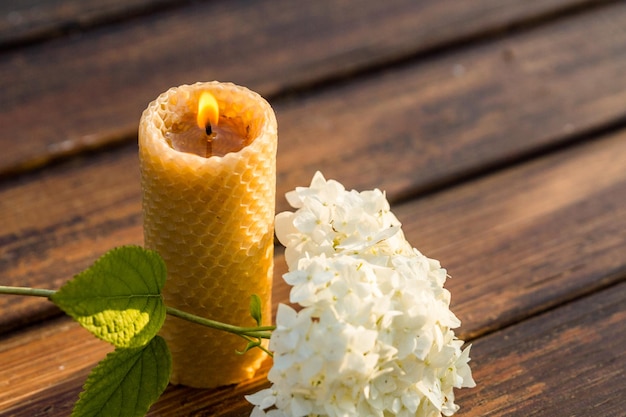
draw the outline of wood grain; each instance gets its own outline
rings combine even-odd
[[[452,308],[462,321],[464,338],[475,337],[521,320],[607,286],[626,279],[626,176],[626,130],[618,134],[545,157],[479,180],[396,207],[394,211],[401,221],[407,238],[424,253],[441,261],[451,276],[446,285],[452,293]]]
[[[623,380],[626,367],[626,351],[623,347],[626,340],[626,332],[623,324],[626,319],[626,283],[610,288],[476,341],[473,345],[471,353],[473,374],[478,385],[475,389],[458,391],[458,401],[462,408],[456,417],[493,417],[497,416],[518,417],[534,416],[541,417],[565,416],[572,417],[587,417],[592,416],[619,417],[624,415],[623,400],[626,396],[626,385],[618,381]]]
[[[343,77],[404,59],[445,46],[546,18],[571,9],[597,3],[589,0],[549,0],[530,2],[515,0],[476,0],[470,3],[451,0],[365,2],[328,0],[304,3],[280,0],[251,3],[240,0],[204,2],[98,28],[82,34],[8,52],[0,59],[0,125],[4,129],[0,141],[4,150],[0,156],[0,174],[27,170],[62,157],[133,138],[139,116],[149,101],[171,86],[203,80],[217,79],[246,85],[270,97],[280,92]],[[620,25],[618,6],[616,18],[609,12],[606,16]],[[450,78],[451,63],[441,75]],[[109,2],[107,7],[115,9],[119,2]],[[285,41],[284,33],[289,33],[289,42]],[[600,32],[594,39],[604,40]]]
[[[558,301],[583,295],[579,287],[587,285],[586,291],[624,279],[623,252],[626,236],[624,216],[626,135],[621,134],[545,158],[396,208],[409,239],[429,255],[438,254],[453,274],[447,285],[453,294],[454,308],[464,322],[462,336],[485,333],[474,328],[482,322],[518,313],[517,321],[538,312],[536,303],[546,309],[544,297]],[[622,370],[624,332],[616,332],[624,318],[624,284],[573,304],[564,312],[551,311],[537,318],[474,342],[473,354],[477,380],[486,387],[483,391],[461,391],[460,399],[465,415],[524,415],[531,400],[537,415],[585,415],[591,408],[616,417],[620,410],[613,399],[619,397],[621,387],[612,383],[615,374],[607,371],[607,365]],[[49,356],[62,360],[75,346],[91,336],[71,325],[57,330],[54,324],[37,342],[38,333],[3,341],[0,362],[15,365],[5,371],[17,375],[27,374],[43,375],[21,385],[9,385],[21,392],[7,391],[7,398],[29,399],[8,409],[7,415],[25,416],[44,411],[50,415],[66,415],[80,388],[87,369],[77,369],[70,375],[61,374],[57,380],[42,368],[57,364]],[[206,392],[181,388],[170,388],[163,400],[154,407],[153,415],[167,415],[175,409],[187,415],[244,415],[249,408],[240,397],[263,386],[262,377],[234,389]],[[581,390],[577,379],[582,375],[597,389],[593,396],[576,395],[569,403],[566,397]],[[105,353],[104,344],[93,345],[80,354],[92,358]],[[24,357],[36,356],[42,360],[36,362],[15,360],[25,347],[32,349]],[[49,390],[37,391],[33,385],[42,381],[52,384]],[[274,297],[275,301],[287,299],[284,287]],[[549,414],[564,404],[569,414]],[[590,259],[587,265],[576,266],[581,259]],[[491,265],[488,259],[500,259],[499,265]],[[563,231],[561,236],[553,232],[555,228]],[[573,265],[573,270],[566,270],[563,265]],[[499,326],[512,323],[510,319]],[[546,401],[550,406],[543,411]]]
[[[626,27],[626,2],[616,6],[562,21],[482,46],[470,48],[424,62],[419,62],[338,86],[326,92],[300,98],[299,105],[285,109],[277,105],[281,143],[278,148],[279,184],[303,184],[317,170],[341,179],[348,187],[362,188],[383,187],[395,198],[410,198],[419,193],[437,188],[567,143],[617,123],[624,124],[626,113],[626,80],[622,87],[620,74],[626,73],[626,37],[621,27]]]
[[[113,349],[110,345],[95,338],[68,317],[60,317],[29,328],[11,333],[0,338],[0,386],[0,415],[27,415],[22,413],[32,413],[31,416],[42,415],[69,415],[73,405],[91,368]],[[240,384],[235,392],[226,395],[231,386],[211,391],[190,389],[182,387],[170,387],[161,399],[164,409],[178,408],[182,404],[194,401],[196,397],[211,398],[211,407],[224,407],[228,403],[225,397],[230,398],[231,405],[235,403],[241,403],[242,395],[256,391],[263,382],[270,363],[266,363],[258,378]],[[279,302],[288,298],[286,285],[277,285],[273,292],[273,313]],[[284,262],[278,265],[277,273],[284,273]],[[32,406],[23,410],[24,405],[33,401]],[[245,344],[242,340],[242,350]]]
[[[173,0],[103,0],[99,1],[91,0],[21,0],[19,1],[6,1],[0,2],[0,48],[28,42],[40,41],[52,37],[70,34],[75,34],[96,25],[149,12],[155,9],[174,2]]]
[[[113,246],[142,243],[140,193],[136,143],[137,120],[146,104],[169,86],[206,79],[231,80],[249,86],[270,98],[279,119],[278,212],[287,208],[283,192],[308,182],[316,169],[354,189],[384,188],[410,242],[428,256],[439,259],[450,275],[445,287],[452,292],[452,309],[463,322],[456,334],[472,343],[472,366],[478,387],[458,391],[459,417],[490,416],[623,416],[626,330],[626,77],[626,2],[603,0],[474,0],[392,0],[388,1],[326,0],[315,2],[224,0],[174,2],[170,0],[27,0],[0,4],[0,204],[0,284],[56,288]],[[112,349],[87,333],[43,299],[0,295],[0,416],[68,416],[91,367]],[[170,385],[149,416],[248,416],[251,408],[242,397],[267,385],[268,360],[257,377],[238,385],[208,391]],[[289,288],[280,278],[286,268],[281,249],[277,247],[273,307],[289,299]]]
[[[3,413],[14,404],[27,403],[32,395],[45,397],[46,390],[65,380],[71,381],[74,387],[81,388],[91,367],[106,356],[112,349],[109,345],[97,339],[68,318],[53,320],[45,325],[18,332],[8,337],[4,337],[0,346],[1,365],[0,370],[0,412],[4,415],[11,415],[11,412]],[[73,392],[72,398],[63,400],[71,406],[76,400],[78,392]],[[43,407],[44,410],[54,407],[54,403]]]
[[[477,382],[477,388],[457,391],[457,403],[461,405],[460,417],[483,416],[558,416],[585,417],[591,415],[610,417],[621,416],[625,386],[617,383],[626,365],[626,354],[623,348],[626,338],[622,324],[626,317],[626,283],[598,293],[474,341],[471,354],[473,374]],[[0,374],[14,372],[20,375],[38,375],[19,384],[8,384],[0,395],[0,415],[19,417],[68,415],[90,367],[109,350],[105,343],[97,341],[78,326],[64,321],[23,333],[10,342],[9,348],[0,348],[0,362],[12,364],[9,368],[0,370]],[[268,370],[269,362],[257,377],[241,385],[211,390],[202,390],[170,386],[160,400],[152,408],[149,416],[179,415],[184,416],[247,416],[251,408],[242,397],[266,386],[264,374]],[[42,359],[33,363],[11,362],[6,360],[18,355],[22,347],[28,347]],[[82,346],[80,355],[75,354],[77,344]],[[78,358],[82,368],[71,358]]]
[[[448,288],[453,292],[453,308],[464,323],[462,337],[474,337],[520,320],[561,303],[624,279],[626,272],[626,260],[622,257],[626,243],[626,137],[623,133],[572,149],[466,185],[394,208],[410,241],[427,255],[441,260],[453,278],[448,281]],[[43,253],[48,260],[69,252],[76,260],[73,265],[81,265],[99,249],[104,252],[118,236],[139,234],[138,225],[109,231],[113,236],[101,240],[89,238],[89,231],[84,231],[83,240],[78,240],[29,255],[26,248],[21,257],[31,270],[26,274],[39,280],[29,284],[36,286],[50,286],[50,276],[56,277],[55,285],[60,285],[64,277],[54,275],[56,271],[67,271],[67,264],[50,269],[39,263],[36,254]],[[49,313],[50,305],[42,301],[4,296],[0,301],[15,304],[12,309],[3,307],[7,313],[3,324],[7,329],[21,320],[32,320],[33,311]],[[286,301],[288,290],[280,278],[285,267],[280,255],[277,260],[275,301]],[[23,279],[24,271],[14,271],[16,280]],[[131,208],[119,207],[122,214],[139,203],[129,202]],[[60,239],[67,231],[60,229],[53,235]]]
[[[598,14],[574,19],[470,51],[374,77],[323,93],[276,105],[281,130],[278,163],[278,211],[287,209],[282,196],[289,188],[308,183],[316,168],[352,187],[363,189],[381,187],[394,200],[460,177],[567,140],[568,122],[575,121],[572,129],[579,132],[605,124],[622,111],[626,89],[616,89],[615,83],[600,79],[603,73],[616,73],[626,61],[613,47],[621,41],[600,36],[614,19],[626,18],[626,7],[611,8],[612,15]],[[141,244],[140,190],[135,144],[68,161],[45,171],[22,176],[0,185],[0,270],[4,284],[56,288],[111,247],[123,244]],[[54,313],[46,302],[2,297],[0,307],[10,310],[0,321],[4,330]],[[455,61],[467,66],[467,75],[455,77],[449,73]],[[502,61],[502,50],[516,51],[515,65]],[[594,39],[592,48],[579,34],[582,23],[587,25],[585,37]],[[579,53],[572,55],[557,52],[575,46]],[[581,81],[595,73],[599,80],[592,84]],[[581,88],[568,88],[573,84],[581,84]],[[567,73],[554,69],[568,67]]]
[[[122,244],[142,244],[140,195],[137,161],[133,158],[119,160],[114,152],[105,152],[95,158],[57,167],[54,175],[19,178],[11,187],[3,188],[4,194],[0,206],[7,211],[0,222],[2,231],[0,265],[3,285],[13,285],[43,287],[55,289],[81,270],[87,267],[98,257],[113,247]],[[1,297],[0,308],[13,318],[3,324],[11,323],[11,328],[25,323],[19,318],[34,314],[33,319],[38,319],[50,314],[58,314],[47,301],[40,299],[23,299],[12,297]],[[120,187],[121,183],[129,185]],[[33,268],[37,264],[41,267]]]

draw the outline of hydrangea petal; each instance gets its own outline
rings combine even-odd
[[[285,246],[285,256],[289,270],[283,277],[291,287],[290,300],[302,308],[296,312],[293,308],[279,305],[274,331],[268,347],[274,351],[274,364],[268,375],[272,390],[248,399],[255,406],[252,416],[291,417],[308,415],[354,417],[363,415],[429,417],[454,414],[459,408],[454,402],[454,388],[475,386],[469,365],[469,347],[461,351],[463,343],[455,337],[453,329],[461,323],[450,310],[450,293],[443,287],[448,275],[438,261],[426,257],[406,240],[398,220],[393,214],[384,193],[378,190],[360,192],[347,190],[337,181],[327,180],[318,172],[314,176],[309,187],[299,187],[287,194],[287,201],[297,210],[277,215],[276,235]]]

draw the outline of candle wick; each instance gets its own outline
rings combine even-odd
[[[208,157],[212,156],[212,142],[214,138],[214,134],[210,123],[205,124],[205,132],[207,136],[205,156]]]

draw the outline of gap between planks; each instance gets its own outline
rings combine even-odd
[[[80,38],[32,48],[9,55],[0,69],[0,87],[6,95],[0,122],[8,131],[0,140],[13,142],[0,157],[0,175],[27,171],[61,159],[103,146],[129,140],[135,135],[137,121],[146,104],[167,88],[192,80],[213,79],[232,80],[258,91],[270,98],[324,80],[351,77],[370,68],[404,60],[424,52],[444,49],[462,39],[480,38],[512,26],[521,26],[563,13],[567,15],[591,5],[605,4],[586,0],[552,0],[540,2],[490,0],[468,3],[430,1],[424,4],[400,0],[395,4],[371,2],[356,8],[350,2],[334,3],[307,3],[306,7],[288,2],[284,4],[262,3],[253,9],[237,2],[234,9],[222,2],[209,2],[175,10],[171,13],[115,25],[114,29],[94,31]],[[202,21],[213,21],[221,44],[210,36],[200,37],[192,29]],[[235,17],[251,24],[250,32],[257,35],[252,45],[248,31],[243,37],[232,31],[232,22]],[[293,33],[292,42],[286,44],[274,31],[273,24]],[[233,48],[246,58],[247,66],[231,55]],[[374,26],[362,25],[362,21],[371,21]],[[282,75],[277,77],[277,61]],[[327,19],[332,12],[336,20]],[[386,35],[372,37],[373,32]],[[595,6],[588,9],[594,15]]]
[[[407,190],[419,189],[450,175],[457,176],[480,165],[507,158],[526,149],[562,140],[563,121],[576,120],[579,126],[594,126],[619,113],[626,98],[615,85],[613,77],[605,77],[604,83],[572,89],[571,85],[579,83],[590,75],[618,74],[626,63],[609,53],[622,44],[598,35],[612,33],[597,16],[531,33],[455,57],[451,57],[416,68],[406,68],[381,78],[351,84],[305,100],[277,107],[283,133],[279,153],[278,196],[297,185],[308,183],[315,169],[320,169],[329,177],[337,178],[350,188],[365,189],[376,186],[386,190],[392,201]],[[7,280],[56,287],[117,242],[141,244],[139,178],[129,178],[128,173],[137,171],[136,151],[131,145],[69,164],[58,166],[48,172],[20,178],[0,189],[0,206],[7,222],[2,232],[6,256],[2,268]],[[457,79],[445,74],[458,60],[467,66],[467,74]],[[576,35],[580,22],[593,22],[583,37],[594,39],[592,46]],[[31,308],[17,305],[8,321],[28,315]],[[515,52],[515,65],[502,58],[501,53],[506,47]],[[580,53],[573,56],[557,52],[571,49],[575,43]],[[552,69],[567,64],[570,69],[565,75]],[[401,91],[407,85],[420,92],[419,96]],[[416,118],[415,107],[422,112],[418,125],[409,123]],[[378,127],[382,135],[373,137],[369,133]],[[562,110],[565,98],[572,107]],[[281,197],[278,210],[287,208]],[[539,75],[543,77],[539,84],[534,77]],[[555,52],[546,58],[545,50]],[[492,73],[500,78],[484,77]]]
[[[453,293],[452,308],[464,323],[461,334],[464,338],[473,338],[524,319],[624,278],[614,271],[624,271],[623,251],[626,240],[626,131],[564,152],[539,159],[531,163],[424,198],[392,208],[403,224],[403,230],[410,242],[428,256],[441,260],[452,276],[446,286]],[[60,246],[51,246],[48,252],[36,252],[29,256],[21,255],[32,271],[15,271],[17,283],[25,276],[37,276],[39,280],[28,284],[35,287],[49,287],[51,268],[42,259],[57,259],[61,253],[70,253],[82,259],[90,258],[96,244],[87,232],[76,242],[76,235]],[[280,277],[286,271],[282,258],[279,254],[276,259],[275,284],[275,302],[288,300],[288,289]],[[118,230],[107,230],[113,236],[96,241],[105,251],[124,233],[132,235],[141,232],[138,223]],[[26,300],[3,297],[0,302],[24,303],[20,316],[35,308]],[[5,326],[20,318],[10,315],[16,309],[6,306]],[[121,212],[138,210],[138,202],[130,200],[131,206]],[[57,233],[53,237],[58,244],[63,237]],[[56,278],[59,283],[67,279],[69,275]]]
[[[626,340],[626,332],[617,330],[626,318],[626,283],[614,287],[474,341],[471,352],[473,373],[477,383],[476,388],[457,391],[457,403],[462,405],[458,417],[483,416],[548,416],[561,415],[585,417],[592,414],[607,417],[618,417],[622,411],[621,399],[626,393],[626,386],[617,382],[626,363],[626,351],[622,348]],[[49,417],[67,415],[76,399],[89,367],[108,351],[105,343],[97,340],[75,324],[61,325],[64,321],[49,323],[38,331],[48,334],[45,344],[28,334],[11,348],[0,351],[0,359],[5,359],[7,355],[18,354],[23,357],[24,347],[44,360],[31,363],[18,362],[0,372],[13,372],[13,378],[32,372],[40,377],[9,385],[0,400],[0,415],[31,416],[43,413]],[[266,363],[259,375],[243,384],[211,390],[203,390],[170,386],[148,415],[194,415],[199,412],[222,417],[248,414],[251,408],[242,397],[268,385],[264,378],[270,363]],[[80,355],[72,354],[78,341],[85,343]],[[83,364],[70,372],[68,365],[76,366],[76,357]],[[37,384],[45,381],[50,384],[38,389]],[[56,351],[50,351],[48,343],[54,344]]]

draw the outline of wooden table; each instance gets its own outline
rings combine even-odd
[[[464,323],[456,334],[473,344],[471,361],[477,388],[458,390],[459,416],[626,416],[626,33],[626,2],[581,0],[475,0],[295,1],[33,0],[0,9],[0,284],[55,289],[113,246],[143,243],[136,137],[139,116],[149,101],[171,86],[203,80],[233,81],[258,91],[272,103],[279,121],[278,212],[288,209],[283,193],[299,185],[307,185],[316,170],[358,190],[384,188],[410,242],[429,257],[438,258],[449,271],[453,310]],[[90,335],[43,299],[0,295],[0,416],[67,416],[89,371],[111,348]],[[264,386],[269,362],[257,378],[238,386],[208,391],[171,386],[151,410],[150,416],[245,416],[251,409],[242,396]],[[276,252],[275,302],[286,301],[288,289],[280,277],[286,270],[280,248]]]

